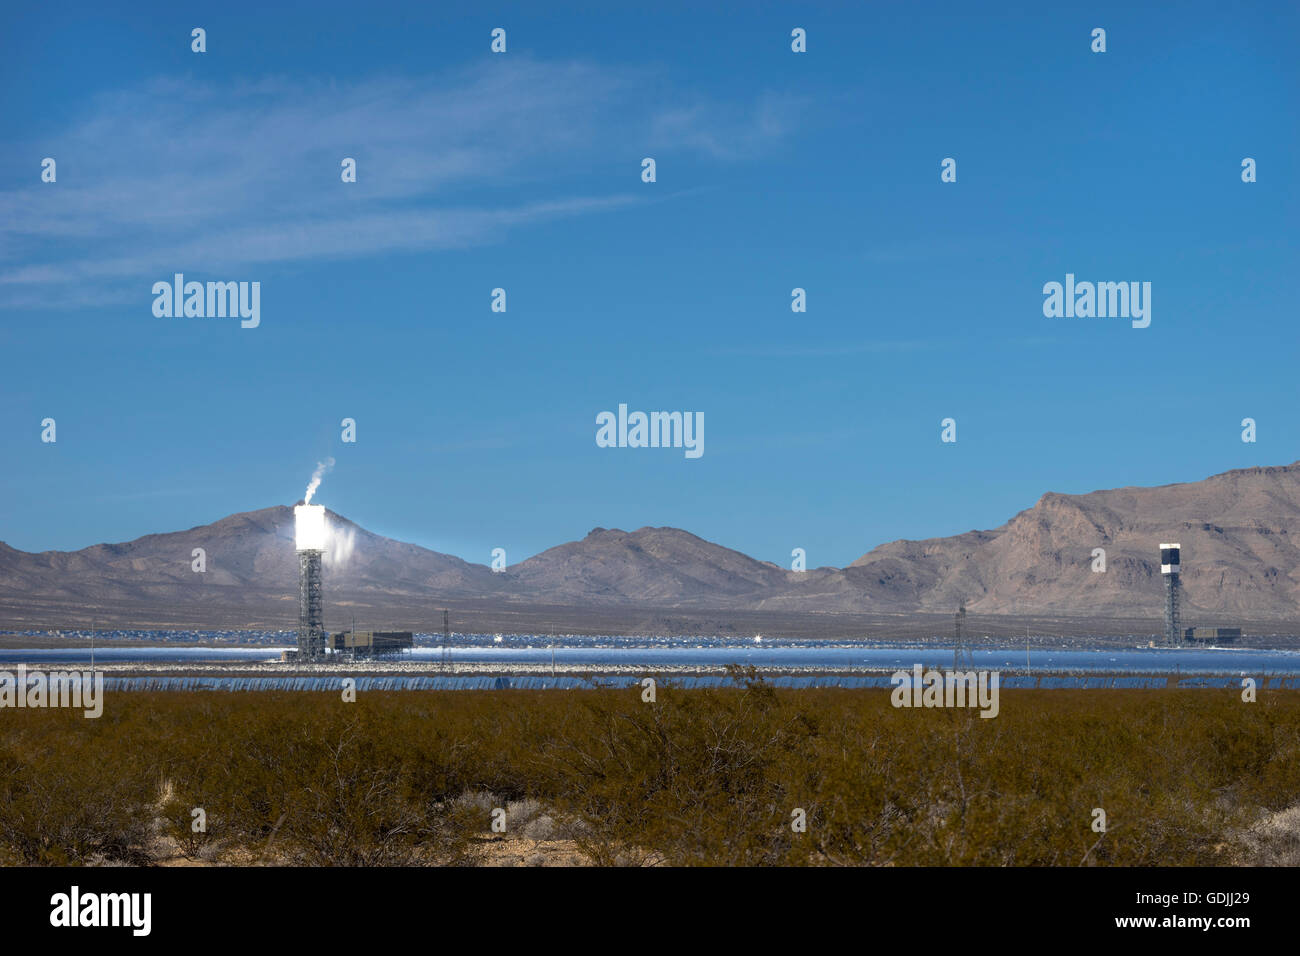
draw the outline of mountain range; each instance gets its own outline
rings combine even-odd
[[[851,632],[853,621],[942,620],[963,600],[971,613],[989,619],[1149,621],[1158,632],[1163,597],[1158,544],[1177,540],[1183,547],[1184,618],[1193,624],[1300,621],[1300,464],[1296,464],[1235,470],[1190,483],[1105,490],[1079,495],[1048,493],[998,528],[940,538],[892,541],[866,553],[847,567],[792,571],[672,528],[594,529],[582,538],[549,549],[503,571],[374,534],[331,511],[332,546],[325,565],[327,626],[397,626],[436,631],[445,606],[485,630],[539,631],[547,626],[578,630],[670,631],[745,630],[765,622],[812,634],[799,622],[840,620]],[[107,627],[294,628],[297,610],[292,506],[283,505],[232,515],[208,525],[69,552],[22,553],[0,542],[0,628]],[[195,548],[203,548],[206,571],[192,570]],[[1105,571],[1099,571],[1095,548],[1105,551]]]

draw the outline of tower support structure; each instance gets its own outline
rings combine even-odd
[[[443,670],[448,672],[452,671],[451,660],[449,613],[448,609],[443,609],[443,630],[441,652],[441,666]]]
[[[1165,575],[1166,599],[1165,603],[1164,616],[1165,643],[1171,646],[1179,646],[1182,642],[1180,607],[1180,579],[1177,574]]]
[[[324,657],[325,633],[323,621],[322,566],[322,550],[306,549],[297,551],[300,566],[299,599],[298,659],[319,659]]]

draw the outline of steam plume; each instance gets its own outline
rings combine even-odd
[[[355,547],[355,528],[335,524],[333,521],[327,521],[327,538],[328,544],[323,560],[326,565],[336,569],[345,567],[349,562]]]
[[[323,461],[318,463],[307,487],[304,498],[304,504],[310,504],[312,497],[319,486],[323,477],[335,464],[335,460],[332,456]]]

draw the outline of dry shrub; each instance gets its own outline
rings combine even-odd
[[[492,807],[508,808],[508,839],[572,839],[589,862],[602,864],[1089,865],[1195,864],[1293,858],[1293,830],[1263,833],[1256,821],[1300,803],[1300,693],[1267,690],[1251,705],[1232,692],[1208,690],[1107,691],[1003,690],[999,717],[986,721],[970,710],[894,709],[887,693],[869,690],[775,690],[752,673],[736,672],[735,687],[686,691],[661,681],[656,703],[642,702],[639,688],[569,691],[371,692],[351,704],[325,693],[123,693],[112,695],[98,721],[57,710],[8,710],[0,724],[0,862],[35,864],[148,863],[157,820],[187,855],[247,862],[336,865],[481,863]],[[209,831],[192,833],[190,810],[205,808]],[[1092,810],[1106,810],[1107,833],[1092,832]],[[791,812],[806,813],[807,833],[792,832]]]

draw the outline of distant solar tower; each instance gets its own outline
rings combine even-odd
[[[444,671],[451,672],[451,666],[450,632],[449,621],[449,613],[447,609],[443,609],[443,633],[441,651],[441,666]]]
[[[965,664],[973,667],[973,656],[966,644],[966,631],[965,627],[966,615],[964,598],[960,603],[954,619],[954,649],[953,670],[958,671]]]
[[[298,659],[319,659],[324,657],[325,637],[323,623],[322,564],[326,533],[324,506],[303,504],[295,507],[295,545],[300,564]]]
[[[1165,643],[1171,646],[1179,646],[1182,642],[1182,634],[1180,626],[1180,543],[1161,543],[1160,548],[1161,572],[1165,582],[1166,600],[1164,617]]]

